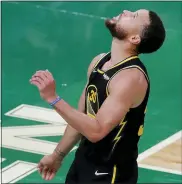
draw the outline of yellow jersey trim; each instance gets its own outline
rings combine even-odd
[[[136,65],[130,65],[132,66],[125,67],[117,71],[109,80],[106,87],[106,91],[107,97],[109,95],[109,91],[108,87],[110,82],[112,78],[122,70],[132,68],[138,68],[145,76],[149,84],[149,79],[147,75],[142,68]]]
[[[145,115],[147,111],[147,107],[146,106],[144,113]]]
[[[104,54],[96,63],[93,68],[93,70],[94,70],[103,58],[111,52],[107,52],[109,53]]]
[[[116,175],[117,169],[116,165],[114,165],[113,172],[113,174],[111,184],[114,184],[116,179]]]
[[[87,110],[87,115],[92,118],[95,119],[96,115],[95,117],[92,113],[91,115]]]
[[[104,71],[103,71],[99,69],[97,69],[98,73],[103,74],[104,74]]]
[[[135,59],[139,57],[137,56],[132,56],[130,57],[125,59],[115,65],[107,70],[108,71],[116,67],[129,61]]]

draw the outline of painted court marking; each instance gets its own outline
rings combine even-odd
[[[162,141],[140,154],[138,158],[139,167],[149,169],[166,172],[174,174],[177,174],[182,175],[181,164],[182,166],[182,157],[181,159],[182,152],[181,147],[182,131],[180,131]]]
[[[25,177],[29,175],[35,171],[37,170],[36,165],[36,164],[28,162],[23,162],[25,161],[16,160],[18,161],[14,162],[6,167],[2,169],[2,183],[14,183]]]
[[[17,150],[33,153],[44,155],[51,154],[56,147],[57,143],[49,141],[38,139],[34,137],[49,136],[59,136],[63,135],[67,124],[64,119],[53,110],[52,109],[44,108],[36,106],[22,104],[4,114],[8,116],[41,122],[48,123],[44,125],[15,126],[7,127],[2,127],[2,147]],[[2,179],[3,183],[14,183],[18,181],[36,171],[36,164],[19,160],[15,162],[2,169]],[[76,145],[71,151],[78,149]],[[1,161],[5,160],[3,157]]]
[[[65,120],[54,110],[37,106],[30,105],[24,104],[22,104],[20,105],[6,113],[5,114],[6,116],[10,116],[19,118],[31,120],[45,123],[56,124],[58,125],[63,124],[67,124]]]
[[[0,162],[2,162],[6,160],[5,158],[1,158],[1,161]]]
[[[67,124],[64,119],[57,114],[54,110],[25,104],[22,104],[17,107],[9,111],[5,115],[13,117],[21,118],[41,122],[45,122],[49,124],[43,125],[22,126],[2,127],[2,138],[3,136],[2,145],[4,147],[24,151],[40,154],[50,154],[57,144],[53,142],[42,140],[37,139],[33,137],[63,135]],[[164,165],[155,165],[156,159],[155,154],[161,153],[160,155],[156,155],[160,158],[156,158],[162,160],[164,156],[162,154],[168,155],[168,151],[164,151],[171,145],[175,145],[175,149],[179,147],[182,131],[180,131],[164,140],[152,147],[140,154],[138,158],[139,167],[154,170],[175,174],[181,175],[181,171],[178,169],[174,169],[173,164],[170,160],[171,159],[167,160]],[[177,162],[182,163],[179,159],[180,155],[180,150],[177,153]],[[166,163],[172,167],[168,168],[164,166]],[[78,149],[76,145],[73,150]],[[178,142],[175,144],[176,140]],[[152,164],[151,162],[152,159]]]
[[[182,172],[180,171],[176,171],[172,169],[166,169],[162,167],[148,165],[146,164],[138,164],[140,168],[143,168],[152,170],[164,172],[173,174],[182,175]]]
[[[148,149],[139,155],[138,159],[138,163],[139,162],[144,159],[155,153],[159,151],[163,148],[167,146],[172,143],[181,138],[182,132],[182,131],[180,131],[178,132],[164,140],[160,142],[154,146]]]
[[[2,146],[7,148],[24,151],[39,154],[46,155],[52,153],[52,152],[55,148],[57,144],[57,143],[49,141],[38,139],[34,137],[51,136],[59,136],[63,135],[67,124],[64,119],[53,110],[52,109],[44,108],[36,106],[22,104],[17,107],[11,110],[4,115],[31,120],[47,123],[49,124],[41,125],[17,126],[5,127],[2,128]],[[72,151],[76,149],[77,147],[76,145],[72,150]]]

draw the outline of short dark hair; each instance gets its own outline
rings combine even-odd
[[[162,21],[158,15],[154,12],[153,11],[149,11],[149,21],[150,21],[149,25],[145,26],[145,27],[142,32],[141,38],[141,42],[138,47],[137,49],[139,53],[151,53],[156,51],[162,46],[165,39],[166,35],[165,29]]]

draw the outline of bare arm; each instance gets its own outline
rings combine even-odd
[[[59,143],[58,144],[56,148],[56,155],[59,151],[59,154],[63,155],[67,155],[73,147],[77,144],[80,139],[82,135],[82,134],[70,125],[68,124],[65,131],[63,136]],[[80,98],[78,105],[78,110],[80,113],[84,113],[85,109],[85,91],[86,85],[85,87]],[[99,54],[101,55],[96,56],[91,63],[88,69],[87,77],[89,78],[90,75],[95,64],[103,54]]]
[[[86,137],[92,142],[96,142],[100,140],[108,134],[125,116],[129,109],[138,105],[141,103],[145,95],[147,87],[147,83],[143,73],[136,69],[130,69],[121,72],[111,81],[109,90],[111,91],[109,95],[98,112],[95,118],[92,118],[85,114],[80,112],[73,108],[67,103],[63,100],[59,101],[55,106],[56,111],[73,127],[82,134]]]
[[[59,151],[59,154],[63,156],[68,154],[73,147],[77,144],[81,137],[81,135],[78,131],[68,124],[65,131],[63,136],[60,141],[56,147],[57,152],[56,153],[57,155]],[[84,97],[85,89],[84,89],[80,98],[78,105],[78,111],[84,113],[84,105],[85,107],[84,99],[85,99]]]

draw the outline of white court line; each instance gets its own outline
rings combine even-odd
[[[173,174],[182,175],[182,170],[181,172],[176,170],[163,168],[157,166],[153,166],[145,164],[139,164],[137,165],[141,168],[150,169],[152,170],[164,172]]]
[[[6,160],[5,158],[1,158],[1,159],[0,163]]]
[[[12,116],[10,115],[24,107],[24,104],[22,104],[20,105],[15,108],[14,108],[11,110],[5,113],[6,116]]]
[[[18,161],[14,162],[6,167],[2,169],[2,182],[5,183],[14,183],[36,171],[37,170],[36,165],[37,167],[37,164],[23,161],[17,160]]]
[[[163,172],[175,174],[182,175],[182,170],[181,172],[173,169],[168,169],[156,166],[149,165],[145,164],[140,164],[141,161],[157,152],[158,152],[162,149],[171,144],[177,140],[181,138],[182,138],[182,131],[180,131],[176,133],[152,147],[140,154],[139,155],[137,160],[139,164],[137,165],[142,168],[154,170]]]
[[[48,123],[53,124],[64,125],[68,124],[65,121],[55,110],[41,107],[37,106],[35,106],[24,104],[22,104],[11,110],[4,114],[7,116],[15,117],[20,118],[37,121],[40,122]]]
[[[154,146],[150,148],[143,152],[144,153],[139,154],[137,161],[140,162],[144,159],[155,153],[159,151],[165,147],[171,144],[182,137],[182,131],[180,131],[178,132],[164,140],[160,142]]]
[[[24,104],[22,104],[4,114],[13,117],[21,118],[40,122],[49,123],[47,126],[47,124],[43,125],[37,125],[21,126],[3,127],[2,130],[3,138],[2,142],[2,146],[7,148],[19,150],[33,153],[46,155],[52,153],[52,150],[54,150],[57,143],[55,142],[47,141],[39,139],[36,137],[49,136],[62,136],[64,133],[66,128],[66,124],[67,124],[63,118],[54,110],[37,106],[35,106]],[[73,151],[78,148],[76,146],[75,145],[71,151]]]

